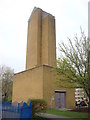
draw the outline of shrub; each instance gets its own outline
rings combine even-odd
[[[41,112],[45,112],[47,108],[47,104],[45,100],[41,99],[28,99],[28,102],[27,102],[29,106],[31,101],[32,105],[32,116],[35,116],[35,113]]]
[[[10,96],[7,101],[10,102],[12,102],[12,98]]]

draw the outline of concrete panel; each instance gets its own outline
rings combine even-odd
[[[49,55],[48,53],[49,60],[49,64],[50,66],[54,66],[55,68],[56,62],[56,41],[55,28],[55,21],[54,17],[49,15],[48,22],[48,30],[49,34],[48,38],[49,40],[47,41],[49,41],[48,45],[49,43],[48,47],[49,47],[48,51],[49,49]]]
[[[29,69],[34,67],[40,65],[41,62],[40,57],[40,53],[41,47],[40,49],[41,45],[41,11],[42,10],[38,9],[33,12],[35,13],[32,13],[30,21],[28,23],[28,32],[27,41],[27,45],[26,60],[26,69]]]
[[[57,88],[56,83],[56,79],[55,75],[52,71],[53,67],[47,66],[43,66],[43,80],[44,78],[43,87],[44,85],[43,91],[44,99],[47,101],[49,109],[51,106],[51,102],[52,96],[55,98],[54,92],[56,89]],[[55,101],[52,102],[52,107],[54,107]]]
[[[28,98],[35,99],[42,99],[43,97],[43,76],[42,67],[37,67],[39,68],[35,68],[25,71],[24,71],[20,73],[18,73],[14,75],[13,86],[13,95],[12,99],[13,103],[15,101],[19,102],[23,101],[27,102]]]
[[[42,50],[41,54],[42,64],[47,65],[49,64],[49,48],[48,43],[49,45],[48,36],[48,16],[47,16],[43,19],[42,24]]]
[[[76,89],[72,88],[74,89],[68,88],[69,89],[63,88],[62,88],[56,84],[57,80],[57,78],[55,74],[52,69],[53,69],[53,67],[47,66],[43,66],[43,78],[44,82],[42,83],[44,84],[43,87],[44,85],[43,91],[44,99],[48,101],[48,106],[50,109],[52,96],[55,98],[55,94],[55,90],[65,90],[66,92],[66,108],[74,108],[75,106],[75,91],[74,90]],[[55,99],[54,100],[52,103],[52,107],[55,108]],[[61,76],[62,78],[62,75]]]
[[[53,16],[48,14],[47,17],[46,15],[42,21],[42,64],[51,66],[55,66],[56,60],[56,43],[55,28],[55,20]]]

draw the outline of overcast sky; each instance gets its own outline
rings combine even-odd
[[[49,13],[50,13],[55,16],[56,22],[56,37],[57,49],[58,47],[58,43],[60,43],[62,41],[67,41],[67,37],[72,38],[73,40],[73,38],[76,33],[79,34],[80,34],[80,25],[87,35],[88,23],[88,1],[90,0],[0,0],[0,65],[4,64],[12,68],[15,72],[19,72],[20,71],[25,70],[26,54],[27,33],[28,20],[30,16],[32,11],[35,6],[40,8]]]

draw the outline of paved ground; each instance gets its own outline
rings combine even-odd
[[[2,119],[2,111],[0,109],[0,120]]]
[[[2,111],[2,118],[9,118],[7,119],[12,118],[17,118],[17,120],[20,118],[20,114],[18,113],[7,111]]]
[[[63,116],[53,115],[54,114],[41,113],[37,113],[39,114],[35,114],[43,118],[48,118],[52,120],[79,120],[81,119],[71,118]]]

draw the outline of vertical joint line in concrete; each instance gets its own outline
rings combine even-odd
[[[41,32],[40,37],[40,64],[42,64],[42,9],[41,11],[41,20],[40,29],[41,27],[40,31],[41,29],[40,34]]]

